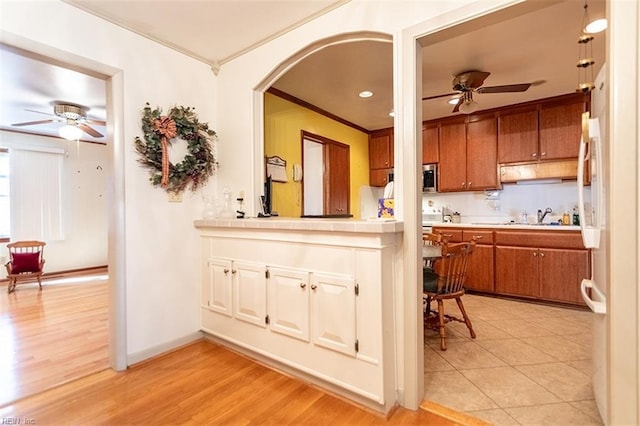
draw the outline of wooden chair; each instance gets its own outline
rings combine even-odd
[[[10,259],[5,265],[7,272],[7,277],[9,280],[8,293],[13,292],[19,281],[32,281],[37,280],[41,291],[42,287],[41,278],[45,261],[43,254],[45,242],[37,241],[19,241],[6,245],[9,251]]]
[[[451,321],[458,321],[466,324],[472,338],[476,337],[470,320],[464,308],[461,298],[465,293],[464,286],[466,279],[470,256],[473,252],[476,242],[472,241],[456,244],[442,244],[442,257],[437,260],[437,264],[433,270],[425,268],[423,272],[423,296],[425,300],[425,325],[440,332],[441,350],[446,350],[446,335],[445,324]],[[445,299],[455,299],[463,318],[461,319],[452,315],[444,314],[444,303]],[[431,311],[431,301],[437,301],[437,311]]]

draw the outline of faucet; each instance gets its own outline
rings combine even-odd
[[[552,213],[552,209],[549,207],[547,207],[543,213],[541,209],[538,209],[537,214],[537,223],[540,224],[542,223],[544,219],[547,214]]]

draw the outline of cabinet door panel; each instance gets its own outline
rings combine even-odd
[[[494,249],[493,245],[476,245],[469,261],[467,280],[465,287],[468,289],[480,291],[493,292],[494,290]]]
[[[439,191],[462,191],[466,190],[466,169],[467,165],[466,146],[466,126],[464,122],[461,123],[442,124],[439,133],[440,160],[439,167]]]
[[[355,321],[355,282],[353,278],[311,273],[311,290],[313,343],[320,346],[350,355],[355,355],[356,326]]]
[[[498,163],[504,163],[535,161],[538,159],[538,110],[534,110],[502,115],[498,119]]]
[[[269,267],[269,307],[270,327],[272,331],[287,335],[303,341],[309,342],[309,273],[283,268],[275,268]]]
[[[234,312],[236,318],[262,327],[266,327],[266,278],[265,273],[266,269],[265,265],[241,262],[234,262],[232,273],[234,278],[235,286],[234,297],[235,295]]]
[[[438,133],[438,128],[437,124],[424,124],[422,134],[422,164],[439,163],[439,151],[438,142],[439,138]]]
[[[467,143],[466,147],[467,167],[467,190],[475,190],[494,189],[499,187],[499,183],[497,163],[497,124],[494,116],[476,121],[469,122],[467,128]]]
[[[505,294],[525,296],[538,297],[539,293],[538,284],[538,248],[532,248],[501,246],[496,246],[495,259],[496,268],[495,287],[496,292]]]
[[[393,129],[385,130],[386,131],[371,134],[369,140],[370,169],[380,169],[393,167]]]
[[[392,169],[371,169],[370,172],[370,186],[382,187],[386,186],[387,183],[389,183],[389,174]]]
[[[585,304],[580,291],[580,286],[582,279],[589,278],[590,265],[589,264],[589,250],[548,249],[539,249],[540,275],[540,296],[545,299],[560,301],[565,302]]]
[[[581,135],[581,115],[585,108],[584,103],[572,103],[558,106],[542,108],[540,112],[540,160],[546,160],[578,157],[579,146]]]
[[[327,160],[325,164],[324,205],[324,214],[350,214],[350,150],[348,145],[331,143],[325,145]]]
[[[213,258],[208,260],[208,279],[203,289],[202,299],[202,303],[207,305],[211,310],[231,317],[233,312],[232,309],[232,262],[229,260]]]

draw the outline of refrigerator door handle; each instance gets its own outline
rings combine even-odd
[[[581,293],[583,298],[585,302],[592,311],[597,314],[606,314],[606,301],[605,297],[599,289],[595,286],[593,281],[588,279],[583,279],[581,283]],[[594,293],[600,301],[594,301],[587,293],[587,288],[591,289],[592,293]]]

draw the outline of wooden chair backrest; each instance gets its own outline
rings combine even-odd
[[[39,253],[39,259],[41,264],[43,261],[43,253],[46,242],[31,240],[27,240],[23,241],[18,241],[7,244],[10,255],[13,253]],[[9,259],[11,261],[11,255]]]
[[[437,271],[438,273],[437,294],[452,294],[461,292],[464,288],[466,281],[467,273],[470,257],[476,245],[476,241],[472,241],[446,245],[443,249],[442,257],[440,258]]]

